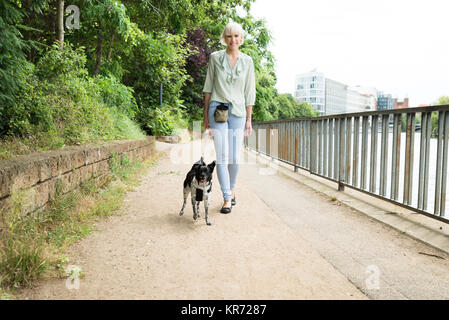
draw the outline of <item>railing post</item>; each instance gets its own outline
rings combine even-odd
[[[327,148],[329,149],[328,156],[328,170],[327,174],[329,178],[332,178],[333,176],[333,160],[332,162],[334,152],[336,152],[333,141],[334,133],[334,119],[329,119],[329,127],[328,134],[329,132],[328,143],[329,147]]]
[[[443,217],[445,216],[446,193],[447,170],[448,166],[448,151],[449,129],[449,112],[446,111],[444,117],[444,131],[443,148],[442,152],[443,152],[442,166],[441,189],[441,194],[440,199],[441,197],[440,210],[440,216]]]
[[[295,143],[294,164],[294,172],[298,172],[298,139],[298,125],[296,125]]]
[[[404,184],[404,190],[403,203],[409,206],[412,202],[412,193],[413,171],[414,145],[415,121],[415,114],[415,112],[407,113],[406,138],[405,159]]]
[[[346,118],[340,118],[339,121],[339,160],[338,187],[338,191],[344,191],[345,173],[345,146],[346,138],[345,131],[346,123]]]
[[[260,154],[259,147],[259,127],[257,127],[256,130],[256,155],[259,155]]]
[[[307,147],[308,158],[307,156],[308,162],[308,166],[309,172],[312,172],[312,132],[312,120],[308,120],[307,122],[307,126],[308,136],[307,143],[308,149]]]
[[[435,192],[434,209],[434,214],[441,216],[440,208],[441,190],[442,157],[443,151],[443,140],[444,124],[444,120],[446,112],[442,111],[444,112],[439,112],[438,117],[438,130],[437,151],[436,174]]]
[[[339,140],[340,122],[340,118],[335,118],[334,125],[334,153],[333,170],[334,168],[333,178],[338,181],[339,177],[338,172],[339,174],[339,155],[340,151]]]
[[[371,118],[371,138],[370,161],[370,182],[369,191],[373,193],[376,193],[377,185],[376,183],[377,179],[377,143],[378,137],[377,139],[378,133],[378,115],[373,115]]]
[[[391,168],[392,166],[391,177],[391,193],[390,198],[397,201],[399,192],[399,182],[400,160],[401,138],[402,118],[401,114],[394,114],[393,132],[393,136],[392,159],[392,163]]]

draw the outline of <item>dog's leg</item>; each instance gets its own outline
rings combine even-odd
[[[200,218],[201,217],[200,210],[200,201],[197,201],[196,204],[197,218]]]
[[[184,214],[184,210],[186,205],[187,198],[190,190],[190,188],[184,188],[184,200],[182,208],[180,212],[179,213],[180,217],[181,216]]]
[[[191,199],[193,210],[193,219],[196,220],[197,218],[196,202],[195,198],[192,196],[191,195]]]
[[[206,224],[210,226],[211,224],[209,220],[208,208],[209,206],[209,197],[208,194],[204,200],[205,214],[205,216]]]

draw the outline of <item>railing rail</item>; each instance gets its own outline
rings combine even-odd
[[[258,152],[292,165],[295,171],[299,168],[307,170],[312,174],[337,182],[339,190],[349,187],[445,222],[449,224],[449,219],[445,212],[447,199],[446,195],[448,154],[449,122],[449,105],[364,112],[260,122],[253,123],[254,134],[244,140],[245,146]]]

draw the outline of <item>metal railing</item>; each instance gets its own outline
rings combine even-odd
[[[292,165],[295,171],[299,168],[307,170],[311,173],[338,183],[339,190],[349,187],[444,222],[449,223],[449,219],[445,214],[447,202],[446,195],[448,156],[449,118],[449,105],[366,112],[260,122],[254,122],[253,127],[254,133],[244,139],[245,146],[258,152]]]

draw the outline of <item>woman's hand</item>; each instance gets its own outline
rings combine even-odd
[[[251,119],[247,119],[246,122],[245,128],[245,132],[244,136],[247,137],[245,136],[250,136],[252,133],[252,128]]]
[[[210,137],[211,135],[210,125],[209,124],[207,114],[204,118],[203,123],[205,130],[206,131],[208,131]]]

